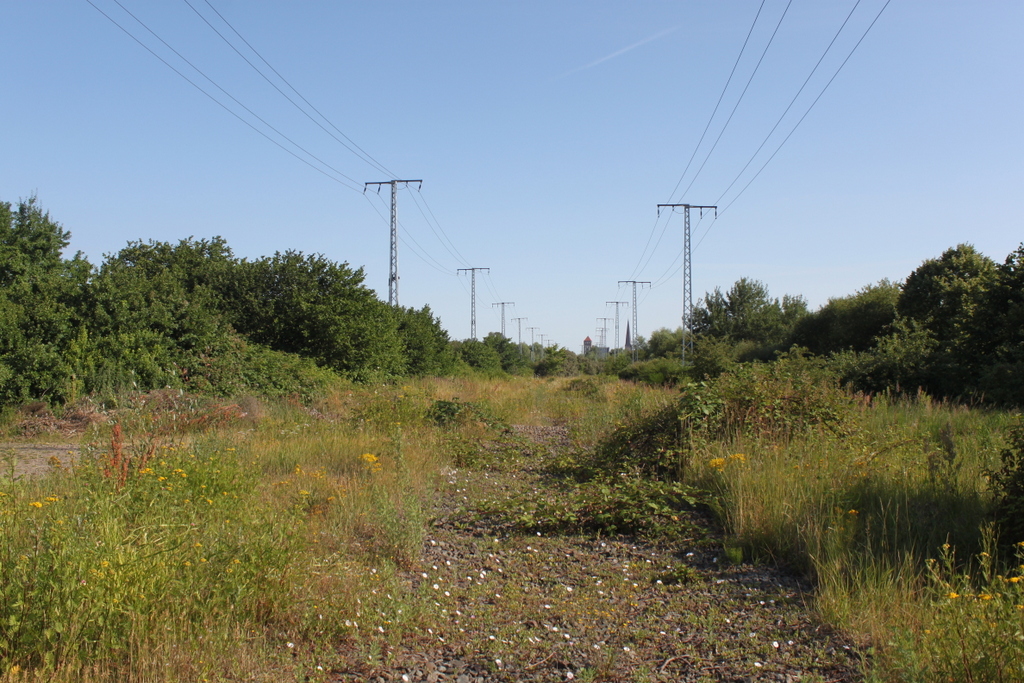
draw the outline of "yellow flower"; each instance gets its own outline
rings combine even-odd
[[[960,597],[961,596],[957,593],[952,591],[946,595],[950,599],[956,599]]]
[[[984,600],[991,600],[992,596],[986,593],[982,593],[978,595],[978,598]]]
[[[40,508],[44,506],[42,502],[35,501],[28,504],[31,506],[36,508]]]
[[[726,464],[725,458],[714,458],[708,461],[708,465],[713,468],[723,470]]]
[[[741,462],[746,462],[746,458],[745,454],[741,453],[731,454],[730,458],[733,459],[737,460]]]
[[[855,509],[850,509],[848,512],[848,514],[853,515],[857,515],[860,513]]]
[[[378,457],[371,453],[364,453],[359,457],[364,461],[371,464],[378,461]]]
[[[59,498],[55,496],[50,496],[45,499],[46,501],[51,503],[60,501],[59,500]]]

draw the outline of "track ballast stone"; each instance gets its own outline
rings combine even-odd
[[[424,597],[430,626],[405,636],[399,646],[388,649],[374,664],[353,661],[345,672],[335,672],[334,681],[349,680],[470,683],[584,681],[860,681],[858,655],[844,639],[815,620],[807,605],[810,588],[796,577],[774,568],[725,563],[721,541],[710,524],[697,513],[682,521],[697,530],[681,542],[647,542],[624,536],[546,535],[523,533],[501,516],[481,512],[514,495],[552,485],[544,465],[570,445],[566,429],[558,427],[518,427],[477,468],[448,471],[418,568],[410,574],[410,586]]]

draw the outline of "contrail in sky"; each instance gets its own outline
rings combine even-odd
[[[656,40],[664,36],[677,30],[678,26],[663,30],[651,36],[596,60],[583,66],[571,70],[562,74],[557,78],[563,78],[570,75],[593,67],[624,54],[648,43]]]

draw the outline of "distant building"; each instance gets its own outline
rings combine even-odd
[[[593,343],[591,338],[588,335],[583,342],[583,355],[587,355],[590,351],[592,347]]]

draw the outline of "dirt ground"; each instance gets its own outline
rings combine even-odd
[[[34,477],[41,476],[52,468],[52,458],[56,458],[65,466],[70,465],[77,455],[79,450],[79,445],[71,443],[58,443],[48,444],[34,443],[30,444],[9,442],[0,444],[0,478],[5,479],[9,478]]]

